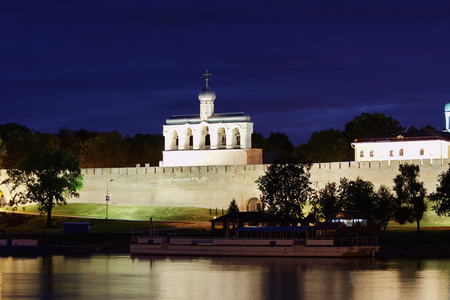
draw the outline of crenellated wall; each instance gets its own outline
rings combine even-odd
[[[320,189],[328,182],[339,182],[340,178],[356,179],[358,176],[364,180],[372,182],[377,189],[381,185],[385,185],[389,187],[393,187],[393,180],[395,176],[399,174],[399,165],[402,163],[412,163],[420,166],[420,174],[419,181],[424,182],[424,185],[428,192],[434,192],[438,183],[438,175],[447,170],[449,163],[449,159],[435,159],[431,160],[421,160],[383,161],[361,162],[354,161],[346,162],[321,163],[313,164],[311,171],[311,179]]]
[[[241,210],[245,210],[249,200],[254,197],[259,199],[260,194],[255,182],[267,169],[268,165],[244,165],[242,166],[212,166],[190,167],[144,167],[122,168],[98,168],[82,169],[84,186],[80,193],[80,198],[70,200],[71,202],[86,203],[104,203],[107,190],[111,198],[110,205],[147,205],[170,206],[193,206],[197,207],[226,209],[233,198],[238,202]],[[398,173],[399,164],[408,162],[420,165],[420,181],[423,181],[428,192],[434,192],[437,184],[438,175],[448,169],[449,160],[435,160],[424,160],[361,162],[338,162],[313,164],[311,170],[311,180],[315,188],[321,188],[328,182],[339,182],[340,178],[356,179],[358,176],[365,180],[371,181],[377,188],[382,184],[393,187],[393,179]],[[3,184],[0,188],[8,200],[9,192]],[[6,176],[5,170],[0,170],[0,177],[3,181]]]
[[[84,186],[79,198],[73,201],[87,203],[105,203],[106,190],[108,186],[108,192],[111,197],[110,205],[150,205],[173,206],[192,206],[208,208],[227,208],[231,200],[235,198],[240,207],[244,208],[252,197],[259,197],[259,192],[254,181],[265,172],[266,165],[245,165],[243,166],[212,166],[190,167],[147,167],[125,168],[91,169],[83,169],[82,173],[84,177]]]

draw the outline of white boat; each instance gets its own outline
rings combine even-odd
[[[251,238],[199,238],[177,237],[138,237],[134,238],[130,246],[130,253],[133,255],[144,255],[185,256],[246,256],[269,257],[352,257],[373,256],[378,252],[380,247],[377,243],[376,237],[339,238],[319,239],[291,239],[269,238],[265,239]]]

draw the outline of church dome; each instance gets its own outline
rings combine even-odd
[[[213,101],[216,99],[216,95],[213,90],[211,90],[207,85],[203,90],[199,92],[198,97],[199,100],[202,101]]]
[[[450,112],[450,101],[446,103],[444,109],[445,112]]]

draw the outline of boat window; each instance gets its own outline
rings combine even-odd
[[[214,229],[223,229],[223,222],[215,222],[214,225]]]

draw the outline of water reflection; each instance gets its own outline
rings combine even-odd
[[[286,299],[291,298],[324,299],[449,299],[450,260],[380,260],[369,258],[355,259],[267,258],[159,258],[99,255],[87,257],[53,256],[45,258],[18,258],[6,257],[0,258],[0,298],[69,299],[104,298],[113,299],[136,298],[159,299],[210,299],[214,298],[247,299]]]

